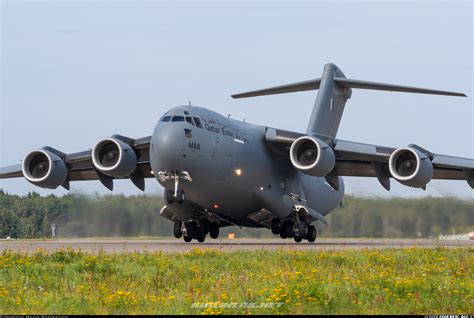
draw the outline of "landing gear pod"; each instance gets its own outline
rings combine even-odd
[[[433,166],[430,159],[423,153],[418,150],[411,147],[406,147],[404,148],[400,148],[394,151],[390,157],[389,164],[389,168],[390,172],[395,179],[402,184],[412,187],[418,188],[422,188],[426,186],[426,184],[430,182],[433,176]]]
[[[290,151],[290,158],[293,166],[307,174],[320,177],[325,176],[331,172],[335,165],[336,161],[334,152],[332,148],[324,142],[314,137],[308,136],[304,136],[295,140],[291,146]]]
[[[115,138],[106,138],[101,140],[93,147],[92,154],[92,160],[96,169],[108,176],[117,178],[128,177],[136,169],[137,163],[137,157],[134,150],[127,144],[122,141]]]
[[[43,149],[38,150],[34,150],[26,155],[22,163],[22,171],[24,176],[28,181],[36,186],[44,188],[54,189],[65,183],[68,175],[68,170],[64,161],[60,157],[53,153]]]

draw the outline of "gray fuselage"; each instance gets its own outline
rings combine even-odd
[[[337,207],[342,200],[344,193],[344,185],[341,177],[339,191],[334,190],[324,179],[307,175],[294,168],[287,155],[281,153],[265,140],[266,127],[251,124],[227,118],[217,113],[204,108],[193,106],[178,106],[166,112],[156,125],[152,136],[150,148],[150,165],[159,183],[166,189],[174,189],[174,180],[159,180],[158,171],[188,171],[193,181],[180,180],[180,188],[186,192],[186,200],[205,210],[218,213],[230,218],[240,225],[246,225],[245,221],[248,215],[263,209],[270,211],[275,217],[284,218],[290,215],[295,196],[318,213],[325,215]]]

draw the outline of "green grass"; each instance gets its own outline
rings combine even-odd
[[[96,255],[70,250],[61,250],[50,254],[40,251],[30,255],[6,251],[0,254],[0,314],[184,314],[188,313],[225,314],[241,313],[256,314],[384,314],[466,314],[474,312],[474,250],[466,248],[438,249],[411,248],[394,250],[340,251],[280,251],[224,252],[198,249],[185,253],[100,254]],[[279,308],[268,309],[192,308],[192,304],[197,302],[204,303],[283,303]]]

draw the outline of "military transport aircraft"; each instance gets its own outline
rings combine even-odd
[[[335,64],[326,64],[321,78],[234,95],[233,98],[240,98],[320,89],[305,134],[251,124],[231,119],[204,108],[189,105],[172,108],[160,118],[151,136],[137,139],[116,135],[98,141],[91,150],[67,154],[51,147],[46,147],[28,152],[21,164],[0,169],[0,178],[23,177],[36,186],[53,189],[59,186],[69,189],[70,181],[97,180],[112,191],[114,179],[130,179],[139,189],[144,190],[144,178],[155,178],[164,188],[167,205],[161,209],[160,214],[174,223],[174,236],[189,242],[193,239],[203,242],[207,234],[214,239],[219,236],[219,228],[232,225],[270,228],[273,234],[299,242],[304,239],[314,243],[317,229],[312,223],[318,221],[327,224],[325,216],[341,203],[344,193],[343,176],[376,177],[385,189],[390,190],[390,177],[409,187],[425,188],[431,179],[446,179],[465,180],[474,189],[474,160],[436,154],[414,144],[399,148],[373,145],[335,139],[346,101],[351,97],[352,89],[365,89],[456,96],[467,96],[459,93],[347,79]]]

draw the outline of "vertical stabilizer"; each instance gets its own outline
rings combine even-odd
[[[351,88],[358,89],[399,92],[466,97],[464,93],[430,89],[399,85],[365,81],[354,79],[348,79],[336,65],[329,63],[324,66],[322,77],[310,80],[256,90],[232,95],[233,98],[243,98],[288,93],[313,90],[319,89],[307,129],[307,135],[318,137],[329,144],[336,136],[343,113],[346,102],[351,96],[352,92]]]
[[[324,66],[323,73],[321,78],[318,92],[306,132],[309,135],[316,135],[325,136],[331,138],[335,138],[344,110],[345,104],[350,97],[352,92],[350,88],[346,88],[336,85],[335,78],[345,78],[345,77],[341,70],[336,65],[329,63]]]

